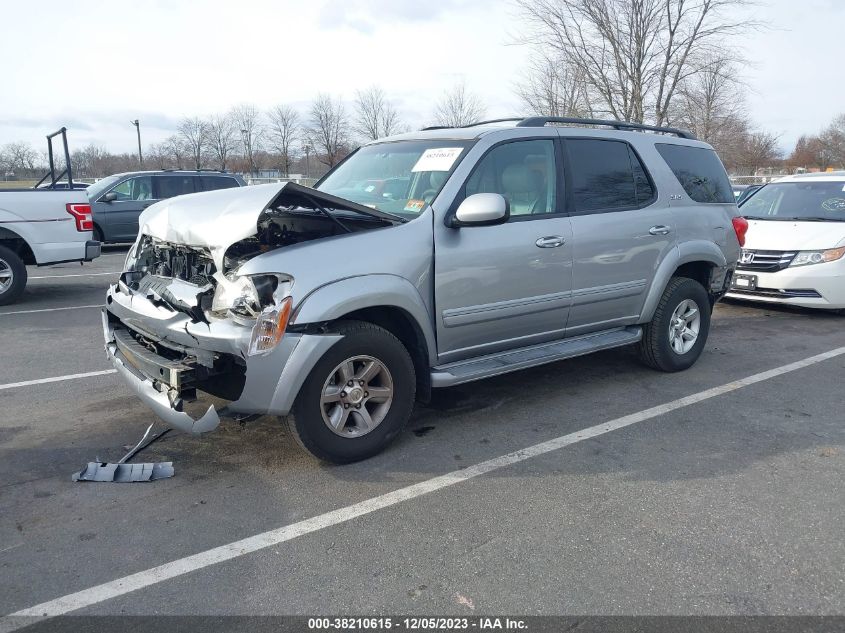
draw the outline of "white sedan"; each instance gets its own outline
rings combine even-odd
[[[788,176],[764,186],[743,201],[739,210],[750,223],[746,239],[728,297],[745,300],[780,303],[812,308],[845,309],[845,171]]]

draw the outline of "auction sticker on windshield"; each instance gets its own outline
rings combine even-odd
[[[411,170],[413,172],[440,171],[448,172],[460,154],[463,148],[434,148],[425,151]]]

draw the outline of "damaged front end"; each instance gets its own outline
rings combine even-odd
[[[209,205],[202,205],[203,216],[194,206],[212,197],[186,196],[180,205],[161,206],[160,213],[142,216],[141,236],[130,251],[120,281],[109,288],[102,322],[108,358],[134,392],[168,424],[187,433],[203,433],[217,428],[221,415],[238,418],[263,414],[286,415],[312,365],[341,337],[331,334],[287,330],[293,303],[294,278],[284,273],[238,274],[243,264],[260,255],[291,244],[389,224],[387,219],[369,216],[346,218],[341,222],[321,209],[309,209],[302,200],[292,203],[283,196],[284,189],[253,216],[251,232],[233,224],[228,230],[208,230]],[[220,410],[213,404],[195,414],[188,413],[204,393],[227,401]],[[191,216],[205,220],[206,236],[200,222],[189,223]],[[239,211],[242,223],[251,217]],[[301,190],[288,193],[301,197]]]

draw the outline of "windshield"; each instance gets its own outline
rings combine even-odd
[[[841,221],[845,221],[845,181],[837,182],[793,182],[769,184],[761,188],[741,203],[741,214],[747,218],[769,220]]]
[[[407,217],[417,217],[436,196],[470,144],[466,141],[444,140],[419,140],[382,143],[363,147],[332,171],[316,188],[321,191],[385,212]]]
[[[86,191],[90,199],[93,200],[97,198],[105,191],[118,181],[122,177],[119,175],[114,175],[102,179],[88,187]]]

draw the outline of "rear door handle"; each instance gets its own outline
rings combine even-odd
[[[560,236],[545,236],[537,239],[535,243],[537,247],[544,248],[553,248],[561,246],[565,243],[565,239]]]
[[[649,230],[649,234],[654,236],[659,235],[668,235],[671,231],[671,227],[664,225],[658,225],[650,228]]]

